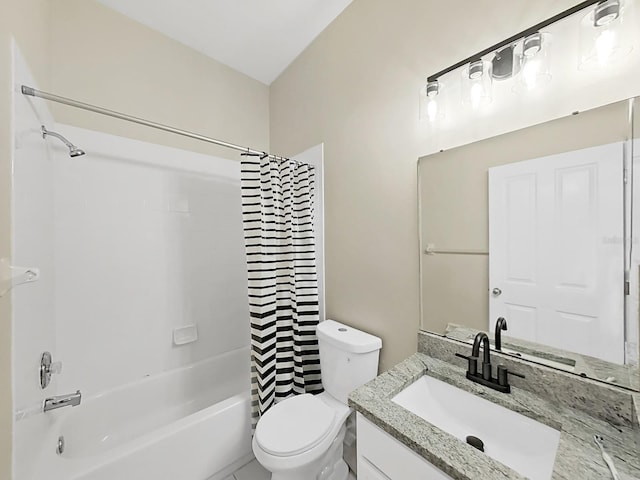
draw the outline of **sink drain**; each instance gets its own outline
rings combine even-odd
[[[480,438],[470,435],[466,437],[466,442],[470,445],[482,452],[484,452],[484,443]]]
[[[59,455],[64,454],[65,444],[64,436],[60,436],[58,439],[57,444],[56,453]]]

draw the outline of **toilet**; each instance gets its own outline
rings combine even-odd
[[[254,455],[264,468],[271,472],[271,480],[347,480],[349,468],[343,459],[343,443],[346,431],[345,421],[352,411],[347,404],[348,393],[374,378],[377,374],[379,354],[382,344],[379,338],[332,320],[326,320],[317,326],[317,335],[324,392],[318,395],[304,394],[288,398],[271,407],[258,421],[252,443]]]

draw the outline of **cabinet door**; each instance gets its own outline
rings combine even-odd
[[[358,480],[451,480],[451,478],[413,451],[382,430],[358,413],[357,418],[358,464]]]
[[[365,458],[361,458],[358,464],[358,480],[392,480],[385,475]]]

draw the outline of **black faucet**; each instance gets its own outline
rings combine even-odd
[[[456,353],[456,356],[466,359],[468,362],[468,369],[466,373],[466,378],[470,380],[503,393],[510,393],[511,387],[508,381],[508,375],[513,375],[525,379],[524,375],[509,371],[504,365],[497,365],[497,376],[494,378],[492,374],[492,368],[490,354],[490,344],[487,334],[479,331],[474,340],[471,357]],[[481,343],[483,348],[483,356],[481,372],[478,372],[478,365]]]
[[[507,320],[503,317],[499,317],[496,322],[495,331],[495,335],[494,340],[495,350],[501,351],[501,331],[507,331]]]
[[[490,380],[492,373],[491,369],[490,352],[490,343],[487,334],[483,332],[479,332],[475,337],[472,349],[472,357],[478,359],[479,359],[479,354],[481,343],[483,348],[482,377],[486,380]]]

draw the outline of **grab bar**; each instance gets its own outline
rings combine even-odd
[[[424,254],[429,255],[443,254],[458,255],[489,255],[489,252],[484,250],[462,249],[436,249],[434,244],[428,244],[424,251]]]

